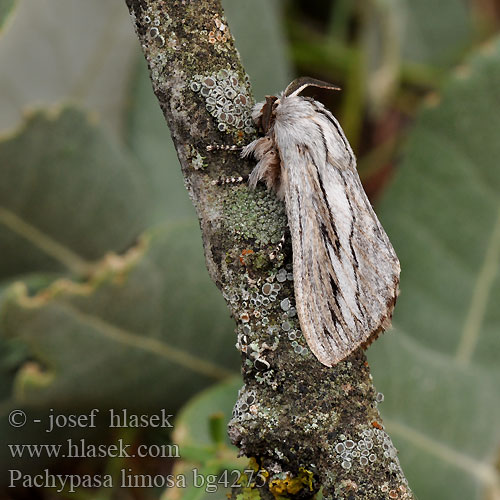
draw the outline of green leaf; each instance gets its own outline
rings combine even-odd
[[[400,8],[402,14],[401,21],[401,31],[403,35],[403,54],[406,60],[413,62],[438,66],[448,66],[456,62],[458,58],[468,46],[472,43],[474,30],[471,4],[463,0],[440,0],[438,7],[434,0],[422,0],[416,1],[404,0],[394,8]],[[436,8],[440,9],[438,14]]]
[[[156,229],[148,229],[153,219],[149,205],[152,195],[144,184],[143,173],[127,151],[75,109],[65,109],[54,115],[35,113],[18,133],[0,143],[0,250],[2,254],[2,287],[0,297],[0,345],[2,349],[0,384],[0,426],[11,435],[5,416],[13,407],[40,408],[59,408],[116,407],[142,410],[163,407],[173,412],[186,400],[202,388],[235,372],[239,363],[232,332],[234,327],[223,299],[207,274],[197,220],[183,219]],[[38,443],[37,429],[28,429],[29,435]]]
[[[196,216],[195,211],[184,185],[181,169],[168,127],[152,89],[151,83],[144,58],[141,54],[132,79],[129,108],[127,114],[127,121],[126,140],[129,147],[139,160],[143,174],[153,193],[155,219],[159,221],[171,221],[180,218],[189,217],[195,220]]]
[[[368,3],[363,13],[365,27],[362,38],[366,62],[366,74],[365,83],[370,111],[376,115],[383,113],[394,99],[401,77],[412,84],[438,86],[445,70],[457,62],[473,41],[474,28],[472,21],[471,9],[464,0],[445,0],[439,3],[439,15],[435,15],[436,4],[431,0],[412,1],[408,0],[375,0]]]
[[[66,0],[62,2],[58,0],[24,0],[17,4],[15,12],[3,30],[0,46],[0,110],[0,131],[10,130],[20,122],[27,109],[69,101],[98,112],[105,126],[117,132],[121,127],[123,105],[129,82],[129,76],[137,51],[137,39],[134,33],[126,4],[118,0],[103,2],[99,0]]]
[[[16,0],[0,0],[0,29],[3,28],[4,23],[5,25],[6,20],[13,10],[14,6],[15,6]]]
[[[174,427],[174,440],[181,446],[206,446],[214,444],[214,441],[210,431],[210,419],[213,415],[221,413],[225,422],[228,423],[231,418],[234,405],[237,399],[238,393],[243,384],[240,376],[220,383],[208,389],[197,395],[186,404],[177,416]],[[227,435],[224,440],[228,446],[232,446]],[[237,448],[233,447],[236,453]]]
[[[499,477],[495,462],[500,442],[498,419],[500,411],[498,353],[500,349],[500,275],[500,170],[498,166],[500,117],[496,111],[500,103],[500,41],[497,40],[475,56],[450,79],[439,98],[434,96],[420,114],[410,135],[405,158],[400,171],[379,208],[381,218],[401,261],[401,291],[394,317],[395,332],[387,334],[367,352],[374,366],[375,383],[386,395],[383,411],[389,432],[400,449],[400,460],[417,497],[446,499],[486,497],[500,494]]]
[[[192,222],[164,228],[142,238],[138,245],[122,256],[108,259],[90,281],[80,283],[61,278],[34,296],[27,296],[25,285],[18,283],[11,286],[3,303],[0,328],[8,339],[15,339],[28,346],[30,362],[19,370],[14,385],[13,403],[54,405],[74,407],[84,404],[133,408],[165,407],[174,410],[191,395],[211,382],[229,376],[238,365],[238,357],[232,342],[232,324],[224,302],[207,275],[202,254],[200,237],[193,238]],[[40,367],[33,372],[34,364]]]
[[[474,29],[470,6],[463,0],[442,0],[439,4],[439,15],[435,15],[436,3],[431,0],[421,0],[417,2],[409,0],[375,0],[367,6],[368,10],[366,17],[368,37],[366,48],[373,58],[380,59],[379,64],[389,57],[401,54],[405,62],[436,67],[450,66],[457,61],[464,51],[473,41]]]
[[[46,271],[53,272],[72,272],[79,275],[91,272],[95,261],[111,250],[120,252],[126,249],[150,223],[149,194],[137,165],[126,152],[100,129],[92,125],[79,110],[65,109],[53,116],[43,112],[33,114],[18,133],[0,143],[0,255],[0,279],[5,280],[22,273]]]
[[[226,432],[224,442],[217,442],[211,432],[211,427],[214,417],[220,418],[226,428],[232,414],[232,410],[242,383],[241,377],[237,376],[209,388],[198,394],[183,407],[177,416],[174,425],[173,442],[179,446],[182,459],[177,461],[174,470],[174,474],[183,474],[187,479],[187,489],[168,489],[165,495],[165,500],[180,498],[187,500],[214,498],[222,498],[226,492],[230,492],[229,488],[239,476],[238,471],[243,470],[248,463],[248,458],[237,458],[238,449],[229,442]],[[198,477],[204,477],[207,481],[212,474],[213,491],[207,491],[207,483],[195,486],[193,476],[196,469]],[[215,477],[219,475],[226,471],[218,484]]]

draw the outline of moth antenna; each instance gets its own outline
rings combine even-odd
[[[284,92],[284,97],[295,96],[299,94],[306,88],[310,86],[322,88],[330,90],[342,90],[333,84],[309,77],[300,77],[291,82],[287,87]]]

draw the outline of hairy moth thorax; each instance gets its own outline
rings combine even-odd
[[[310,86],[328,89],[331,90],[340,90],[340,88],[319,80],[307,77],[302,77],[291,82],[280,96],[266,96],[265,101],[257,103],[254,108],[252,115],[252,117],[259,131],[267,134],[272,127],[276,117],[275,112],[276,108],[280,103],[282,99],[285,99],[290,96],[297,96],[305,89]]]
[[[277,117],[277,109],[289,98],[297,97],[305,88],[311,86],[334,90],[340,90],[339,88],[328,83],[308,77],[302,77],[291,82],[285,90],[278,96],[266,96],[265,100],[256,104],[253,109],[252,116],[257,128],[264,136],[248,145],[243,151],[242,156],[253,155],[259,162],[250,176],[249,181],[251,187],[255,187],[257,183],[262,180],[266,183],[267,187],[274,190],[280,199],[284,198],[282,179],[284,175],[279,149],[275,140],[274,127]]]
[[[254,118],[257,128],[265,134],[267,134],[271,128],[274,122],[275,118],[275,107],[279,97],[273,96],[266,96],[266,100],[262,106],[258,106]]]

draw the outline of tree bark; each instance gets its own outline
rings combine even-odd
[[[212,144],[246,144],[256,136],[250,121],[251,97],[250,87],[218,0],[126,0],[150,71],[153,88],[171,131],[189,193],[198,213],[209,273],[223,294],[237,323],[238,347],[242,354],[242,371],[244,381],[229,428],[230,438],[252,461],[265,483],[243,484],[245,491],[259,487],[260,498],[290,497],[312,498],[321,487],[325,499],[413,499],[390,438],[384,429],[377,407],[377,396],[363,351],[359,350],[332,368],[322,366],[306,346],[295,311],[290,246],[288,242],[273,260],[270,256],[285,232],[287,221],[282,203],[262,186],[251,192],[245,184],[217,184],[217,179],[248,174],[252,165],[231,151],[207,152],[206,146]],[[233,499],[243,489],[234,488]]]

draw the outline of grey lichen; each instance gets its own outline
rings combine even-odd
[[[195,74],[190,83],[190,88],[193,92],[197,92],[205,101],[205,106],[208,112],[216,119],[218,130],[222,132],[231,132],[236,141],[243,137],[242,130],[247,134],[254,134],[254,128],[251,116],[251,108],[252,102],[248,97],[249,80],[246,74],[244,83],[240,83],[240,75],[229,67],[206,75]]]
[[[268,272],[266,278],[252,279],[248,273],[241,274],[238,287],[231,286],[229,294],[225,290],[225,297],[230,305],[238,325],[237,330],[238,334],[236,346],[242,354],[247,374],[252,375],[257,384],[266,384],[276,389],[282,376],[273,369],[271,363],[283,342],[287,345],[286,349],[293,348],[293,352],[297,359],[304,358],[311,354],[302,335],[291,296],[293,275],[284,267]],[[285,275],[287,282],[279,282],[277,278]]]
[[[205,168],[206,168],[207,164],[205,162],[206,156],[202,156],[202,155],[196,148],[192,147],[191,146],[191,151],[190,160],[192,165],[195,170],[201,170]]]
[[[253,165],[229,151],[205,152],[207,145],[221,143],[247,143],[256,136],[246,117],[241,125],[234,111],[239,105],[246,115],[252,100],[247,80],[218,0],[126,0],[150,70],[154,90],[170,127],[190,195],[199,215],[209,272],[225,296],[237,325],[237,347],[241,351],[244,388],[240,393],[229,429],[230,437],[243,453],[252,458],[267,480],[256,496],[267,499],[279,497],[312,498],[321,487],[324,498],[351,499],[412,498],[390,440],[383,429],[368,365],[361,349],[331,369],[321,365],[310,352],[301,333],[294,302],[291,244],[286,240],[281,251],[273,255],[274,248],[285,232],[286,220],[282,203],[263,188],[250,191],[246,185],[218,185],[212,181],[228,176],[248,174]],[[256,499],[250,484],[244,494]],[[338,452],[347,441],[355,447]],[[241,495],[241,489],[234,489],[233,498]],[[212,96],[213,88],[221,89]],[[202,96],[203,83],[207,89]]]

